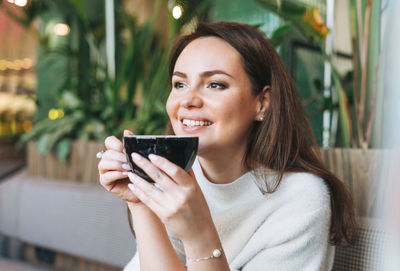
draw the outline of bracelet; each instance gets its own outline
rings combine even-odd
[[[203,257],[204,258],[199,258],[195,259],[187,257],[187,261],[190,262],[199,262],[201,261],[210,259],[215,258],[219,258],[222,254],[222,248],[218,248],[220,249],[214,249],[211,256]]]

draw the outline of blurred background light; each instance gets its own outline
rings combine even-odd
[[[64,111],[60,109],[51,109],[48,114],[48,118],[52,120],[59,119],[57,118],[62,118],[64,115]]]
[[[19,60],[15,60],[13,63],[15,71],[16,69],[17,71],[22,69],[23,67],[22,68],[23,61],[18,59]]]
[[[1,61],[0,59],[0,71],[3,71],[7,69],[7,65],[6,61],[2,59]]]
[[[33,63],[32,59],[28,58],[23,58],[25,59],[17,59],[13,61],[11,61],[4,59],[0,59],[0,71],[10,70],[14,70],[18,71],[24,69],[28,69],[32,68],[33,64]]]
[[[62,118],[64,115],[64,111],[60,109],[56,111],[58,112],[58,118]]]
[[[16,0],[14,1],[13,1],[15,5],[22,7],[26,6],[27,2],[27,0]]]
[[[172,14],[175,19],[178,19],[182,17],[183,11],[182,7],[178,5],[174,6],[172,10]]]
[[[54,120],[58,118],[58,114],[57,110],[53,109],[51,109],[48,114],[48,118],[52,120]]]
[[[22,125],[23,129],[25,132],[30,130],[32,127],[32,122],[28,120],[29,121],[24,121]]]
[[[25,69],[30,69],[33,65],[33,63],[32,59],[28,58],[24,58],[22,61],[22,67]]]
[[[60,23],[58,23],[54,26],[53,31],[56,35],[63,36],[65,36],[69,34],[70,30],[70,27],[66,24]]]
[[[16,69],[16,67],[14,63],[15,62],[9,61],[6,62],[7,68],[12,70]]]

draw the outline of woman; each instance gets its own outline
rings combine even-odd
[[[227,270],[331,270],[334,252],[334,245],[343,240],[349,242],[355,222],[350,196],[341,182],[327,170],[316,153],[315,141],[293,85],[277,53],[263,34],[254,27],[236,23],[200,24],[195,32],[178,40],[171,53],[169,67],[172,88],[166,106],[174,134],[199,137],[198,157],[189,173],[161,157],[151,155],[148,160],[136,154],[132,155],[133,161],[157,182],[159,189],[130,172],[124,155],[121,141],[114,137],[107,138],[105,142],[107,149],[99,164],[100,182],[109,191],[126,201],[133,219],[133,226],[136,236],[138,252],[124,270],[187,270]]]

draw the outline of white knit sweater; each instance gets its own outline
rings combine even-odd
[[[226,184],[214,184],[207,180],[197,159],[192,168],[206,199],[225,252],[231,271],[292,271],[296,270],[313,271],[326,271],[331,270],[334,256],[334,247],[328,244],[330,220],[330,198],[328,188],[322,179],[314,175],[306,173],[295,173],[285,174],[277,190],[273,193],[263,195],[257,185],[265,183],[253,174],[255,172],[248,172],[233,182]],[[181,241],[170,235],[171,240],[178,255],[183,263],[185,263],[184,249]],[[124,269],[124,271],[140,271],[137,253]],[[272,177],[267,181],[272,182]]]

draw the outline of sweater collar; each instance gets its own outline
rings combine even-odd
[[[204,174],[200,164],[198,158],[196,158],[192,168],[195,175],[197,181],[209,205],[214,205],[222,202],[225,208],[229,208],[229,205],[235,205],[239,203],[243,200],[247,200],[250,198],[257,196],[261,196],[262,194],[257,186],[255,182],[255,177],[252,171],[247,172],[232,182],[224,184],[219,184],[213,183],[208,180]]]

